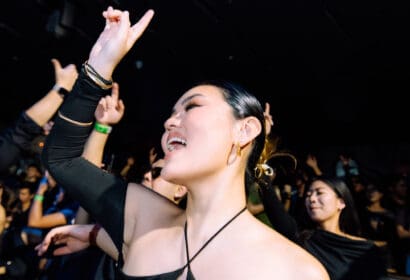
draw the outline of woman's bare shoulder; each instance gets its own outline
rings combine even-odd
[[[134,183],[128,183],[125,205],[125,213],[124,218],[126,222],[125,225],[125,240],[129,241],[135,238],[135,236],[139,234],[138,232],[145,232],[149,230],[162,227],[181,226],[184,220],[185,214],[184,210],[180,208],[173,202],[149,188],[143,185]]]
[[[271,260],[277,264],[282,274],[287,276],[288,279],[310,279],[314,280],[321,279],[330,279],[323,265],[313,256],[303,248],[276,232],[274,232],[266,241],[265,247],[266,257],[270,257]]]
[[[255,261],[255,265],[258,263],[264,263],[266,267],[274,267],[274,269],[267,269],[266,274],[276,273],[276,275],[282,275],[281,279],[312,279],[316,280],[320,279],[327,280],[329,277],[323,265],[313,256],[303,248],[272,229],[267,227],[255,228],[258,233],[259,238],[255,239],[251,255],[253,255],[253,261]]]
[[[178,207],[175,203],[164,196],[156,192],[152,189],[141,184],[133,183],[129,183],[127,188],[126,205],[131,205],[138,208],[133,210],[144,209],[141,213],[149,213],[150,216],[158,212],[162,215],[166,214],[166,216],[180,215],[185,211]],[[149,211],[152,210],[153,212]]]

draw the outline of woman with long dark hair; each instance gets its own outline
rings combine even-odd
[[[337,280],[374,279],[383,279],[387,272],[385,260],[380,250],[374,242],[360,237],[360,224],[351,193],[343,180],[335,178],[318,177],[312,181],[306,193],[305,200],[305,206],[313,227],[306,229],[298,229],[294,220],[283,208],[280,201],[276,197],[270,184],[261,184],[265,210],[274,228],[278,231],[299,244],[318,259],[326,268],[331,279]]]

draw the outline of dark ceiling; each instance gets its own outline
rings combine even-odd
[[[109,5],[129,10],[134,22],[149,7],[157,12],[148,30],[120,65],[114,77],[119,83],[127,108],[125,119],[118,127],[116,144],[124,148],[147,143],[158,137],[162,130],[162,124],[175,100],[192,81],[208,78],[224,78],[233,80],[245,86],[264,102],[270,102],[278,133],[291,145],[376,143],[409,141],[406,131],[395,127],[407,127],[408,104],[404,101],[409,93],[410,45],[410,5],[408,1],[350,0],[268,0],[253,1],[245,0],[195,0],[109,1],[99,0],[81,1],[21,0],[3,2],[0,14],[0,34],[2,49],[0,59],[3,70],[0,79],[3,90],[2,97],[1,124],[5,125],[13,120],[18,113],[43,95],[53,84],[54,76],[50,58],[57,57],[63,64],[74,63],[79,65],[87,58],[88,52],[104,24],[100,13]]]

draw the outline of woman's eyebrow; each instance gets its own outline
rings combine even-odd
[[[193,94],[185,98],[185,99],[181,101],[181,105],[184,105],[185,104],[194,98],[200,96],[198,97],[202,97],[205,95],[198,93],[194,94]]]
[[[183,106],[184,105],[194,98],[197,97],[204,97],[204,95],[200,93],[195,93],[197,94],[193,94],[187,97],[181,101],[181,105]],[[171,112],[171,114],[174,114],[176,112],[176,108],[174,107]]]

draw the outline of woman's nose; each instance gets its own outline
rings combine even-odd
[[[172,127],[176,127],[179,126],[180,122],[180,119],[181,113],[174,113],[165,121],[164,126],[166,130],[170,130]]]
[[[315,201],[316,201],[317,198],[316,195],[312,194],[308,197],[308,201],[311,203]]]

